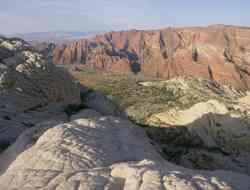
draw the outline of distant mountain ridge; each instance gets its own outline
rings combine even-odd
[[[188,27],[168,28],[157,30],[133,30],[117,32],[111,32],[91,38],[78,40],[71,43],[56,46],[53,53],[53,60],[55,64],[76,64],[124,75],[141,73],[146,76],[169,79],[178,76],[193,76],[211,79],[221,84],[231,85],[237,88],[246,89],[250,89],[250,27],[223,25],[218,24],[205,27]]]
[[[38,32],[24,33],[20,33],[9,35],[7,36],[10,37],[18,37],[23,39],[27,41],[47,42],[56,42],[65,41],[70,40],[68,41],[79,39],[93,36],[104,33],[104,31],[49,31],[47,32]]]

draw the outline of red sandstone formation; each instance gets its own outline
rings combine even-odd
[[[135,30],[123,32],[112,32],[89,39],[81,40],[65,45],[60,45],[55,48],[53,55],[53,62],[56,64],[83,64],[89,67],[120,74],[141,73],[148,76],[160,77],[165,78],[169,78],[180,75],[192,75],[201,77],[210,78],[222,84],[229,84],[242,89],[250,89],[250,28],[219,25],[204,27],[182,28],[169,28],[160,30],[148,31],[139,31]]]

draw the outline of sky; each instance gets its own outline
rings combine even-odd
[[[0,34],[10,34],[36,32],[42,32],[59,30],[68,31],[104,31],[117,30],[140,29],[152,29],[169,27],[190,26],[204,26],[214,24],[224,24],[250,26],[250,0],[1,0],[0,13]]]

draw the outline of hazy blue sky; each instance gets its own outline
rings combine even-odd
[[[0,13],[0,33],[4,34],[9,33],[19,33],[58,30],[75,30],[79,31],[100,30],[118,30],[134,28],[140,29],[155,28],[163,28],[169,26],[184,26],[205,25],[219,23],[224,24],[245,25],[250,26],[250,0],[162,0],[1,0]]]

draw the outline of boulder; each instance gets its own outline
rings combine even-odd
[[[43,136],[40,137],[35,145],[29,149],[25,151],[25,153],[18,156],[14,163],[12,163],[8,170],[12,168],[29,169],[59,170],[67,172],[71,172],[76,170],[103,167],[110,165],[117,162],[121,162],[125,160],[140,160],[144,158],[152,159],[158,156],[153,150],[149,149],[150,145],[146,140],[143,130],[137,127],[127,120],[123,120],[118,118],[110,117],[99,117],[97,120],[93,119],[83,119],[75,120],[70,123],[66,123],[52,128],[45,132]]]
[[[210,172],[186,169],[175,165],[163,160],[145,135],[144,131],[127,120],[112,116],[108,117],[101,117],[93,119],[80,119],[67,123],[56,126],[44,132],[37,142],[24,150],[9,166],[5,173],[0,176],[0,183],[1,187],[7,190],[22,189],[32,190],[45,189],[67,189],[78,190],[82,189],[86,190],[91,189],[123,190],[162,189],[181,189],[185,190],[202,189],[235,189],[246,190],[250,188],[250,177],[245,175],[222,171],[218,171]],[[12,151],[16,149],[12,147],[8,151]],[[15,143],[13,146],[18,147]]]
[[[92,109],[93,109],[100,113],[104,115],[109,115],[126,117],[125,113],[123,113],[117,105],[111,100],[106,96],[100,92],[90,92],[92,93],[87,93],[87,94],[84,99],[84,101],[85,105]]]

